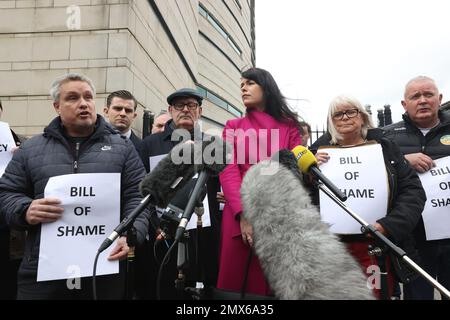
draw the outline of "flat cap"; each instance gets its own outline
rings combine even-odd
[[[174,92],[167,97],[167,101],[169,105],[172,105],[172,101],[176,98],[181,97],[191,97],[195,98],[198,102],[201,107],[203,96],[195,90],[190,88],[183,88]]]

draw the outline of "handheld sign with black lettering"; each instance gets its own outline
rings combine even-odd
[[[8,123],[0,122],[0,177],[2,176],[8,164],[12,158],[12,150],[16,145],[9,126]]]
[[[333,147],[321,148],[318,150],[326,152],[330,155],[330,160],[319,167],[323,173],[347,196],[346,205],[361,216],[367,222],[373,224],[377,220],[385,216],[387,212],[388,194],[388,183],[386,170],[381,145],[377,144],[368,144],[366,145],[348,148],[337,148]],[[320,211],[323,221],[330,224],[330,231],[341,234],[356,234],[361,233],[361,225],[347,213],[336,204],[326,195],[320,190]]]
[[[64,210],[62,218],[52,223],[42,223],[39,260],[38,267],[38,281],[65,279],[72,277],[73,270],[77,270],[77,276],[83,277],[92,275],[92,264],[98,248],[106,236],[111,233],[114,228],[120,221],[120,173],[92,173],[88,174],[76,174],[64,175],[50,178],[45,189],[45,197],[54,197],[60,199]],[[118,261],[107,261],[106,255],[99,259],[97,275],[118,273]]]
[[[421,182],[426,193],[427,199],[424,210],[422,214],[425,230],[427,240],[433,240],[446,239],[450,238],[450,156],[434,160],[436,166],[427,172],[419,175]]]

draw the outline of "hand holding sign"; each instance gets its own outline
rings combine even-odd
[[[61,201],[55,198],[45,198],[33,200],[27,210],[25,219],[29,224],[34,225],[41,223],[46,223],[53,222],[61,218],[64,208],[60,207]]]
[[[385,232],[381,225],[376,225],[376,221],[386,215],[388,199],[388,192],[387,175],[382,150],[380,144],[371,144],[367,145],[349,148],[335,148],[331,147],[319,152],[328,154],[327,158],[323,158],[324,162],[321,166],[322,171],[331,181],[337,185],[348,198],[346,203],[355,211],[359,213],[361,217],[369,223],[373,224],[381,233]],[[361,233],[360,228],[360,224],[358,223],[321,192],[320,193],[320,208],[322,220],[330,225],[330,231],[335,233],[344,234],[356,234]]]
[[[411,153],[413,154],[409,154],[405,155],[405,157],[413,168],[418,172],[423,173],[429,170],[434,167],[435,167],[435,163],[434,162],[429,156],[422,153]]]
[[[64,208],[64,215],[59,212],[60,218],[52,223],[42,223],[41,228],[38,269],[38,281],[65,279],[72,277],[69,271],[74,265],[79,271],[79,277],[92,276],[92,264],[96,251],[106,234],[110,233],[115,225],[120,221],[120,187],[121,177],[120,173],[80,173],[51,177],[45,188],[45,198],[29,207],[35,223],[52,217],[58,207]],[[110,261],[100,258],[97,273],[99,275],[119,273],[119,265],[117,261]],[[119,260],[128,253],[128,247],[123,242],[119,242],[117,246],[111,253],[109,260]]]
[[[321,151],[318,151],[315,156],[316,157],[318,166],[319,166],[324,163],[328,162],[328,161],[330,158],[329,154],[325,152]]]
[[[428,240],[450,239],[450,229],[449,231],[450,220],[449,210],[450,204],[450,156],[449,156],[434,160],[435,167],[419,175],[421,182],[426,193],[427,199],[422,215],[424,223],[426,238]]]
[[[17,145],[16,147],[12,147],[11,149],[11,153],[14,154],[19,148]]]

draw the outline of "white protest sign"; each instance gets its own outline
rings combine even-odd
[[[0,122],[0,177],[2,176],[9,162],[12,158],[12,148],[17,147],[13,137],[8,123]]]
[[[427,172],[419,175],[421,182],[426,193],[427,199],[424,210],[422,214],[425,230],[427,240],[434,240],[450,238],[450,156],[434,160],[436,166]]]
[[[203,203],[204,212],[201,218],[202,220],[202,227],[207,227],[211,226],[208,197],[207,194],[202,203]],[[150,170],[150,171],[155,168],[158,163],[167,155],[165,153],[164,155],[160,155],[151,157],[149,158]],[[197,214],[192,214],[191,218],[186,226],[186,230],[196,229],[197,227],[198,218]],[[159,217],[161,217],[165,209],[157,207],[156,206],[157,213]],[[197,178],[198,175],[196,175],[192,178]]]
[[[321,171],[349,198],[344,203],[367,222],[373,224],[379,219],[385,216],[387,212],[388,194],[388,180],[381,145],[377,144],[370,144],[348,148],[320,148],[319,151],[327,152],[330,157],[329,161],[320,166]],[[320,211],[322,220],[330,225],[330,231],[334,233],[343,234],[357,234],[361,233],[361,225],[345,211],[341,208],[332,200],[320,190]]]
[[[79,277],[92,276],[94,259],[99,246],[120,222],[120,185],[121,177],[120,173],[91,173],[87,174],[72,174],[53,177],[49,179],[45,189],[45,197],[52,197],[60,199],[64,210],[62,218],[52,223],[42,223],[37,281],[57,280],[70,278],[74,268],[80,271]],[[108,261],[107,257],[114,246],[109,249],[107,254],[102,254],[98,260],[97,275],[119,273],[118,261]]]

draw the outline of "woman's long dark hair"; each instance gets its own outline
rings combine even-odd
[[[272,75],[267,71],[263,69],[257,68],[251,68],[241,73],[242,77],[247,79],[252,80],[262,87],[265,101],[265,110],[263,110],[274,118],[279,121],[283,121],[290,120],[294,122],[296,127],[300,129],[300,125],[297,113],[291,110],[287,103],[285,98],[282,94]]]

